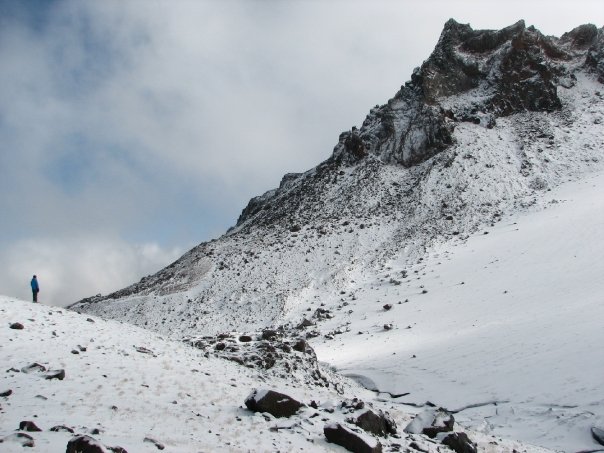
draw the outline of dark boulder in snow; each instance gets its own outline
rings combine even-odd
[[[592,436],[596,441],[602,445],[604,445],[604,430],[596,427],[592,427],[591,430]]]
[[[377,414],[371,410],[367,410],[358,416],[354,423],[361,428],[366,431],[379,436],[385,436],[388,434],[396,434],[396,424],[388,414],[381,411]]]
[[[0,393],[0,397],[7,397],[11,395],[13,393],[12,389],[8,389],[7,391],[1,392]]]
[[[34,362],[22,368],[21,367],[21,372],[26,373],[38,372],[42,372],[46,371],[46,367],[38,363]]]
[[[453,415],[444,409],[440,408],[441,409],[430,409],[419,414],[405,427],[404,432],[412,434],[424,434],[431,438],[435,438],[438,433],[453,431],[453,427],[455,422]]]
[[[85,435],[81,435],[73,438],[67,443],[66,453],[107,453],[108,450],[99,442],[95,439],[89,436]]]
[[[314,352],[312,348],[305,339],[304,339],[299,338],[293,346],[292,348],[297,351],[305,353],[309,353]]]
[[[50,428],[51,433],[52,432],[65,432],[74,433],[74,430],[71,428],[67,426],[63,425],[57,425]]]
[[[262,336],[261,334],[262,340],[274,340],[278,335],[277,331],[270,329],[266,329],[262,331]]]
[[[23,433],[14,433],[0,439],[0,443],[7,443],[7,444],[11,443],[19,445],[23,447],[33,447],[35,446],[33,437],[27,434]]]
[[[34,432],[38,432],[43,431],[32,421],[21,421],[19,425],[19,430],[23,431]]]
[[[339,423],[332,424],[329,424],[324,427],[324,433],[328,442],[334,443],[343,447],[350,451],[357,453],[377,453],[382,452],[382,445],[374,438],[368,435],[362,433],[358,433],[347,427]]]
[[[24,329],[24,328],[23,324],[19,323],[20,322],[17,322],[10,324],[10,326],[11,329],[20,330]]]
[[[242,342],[250,342],[254,339],[251,336],[247,335],[242,335],[239,337],[239,341]]]
[[[64,369],[59,369],[61,370],[51,370],[47,373],[44,376],[46,380],[51,380],[55,379],[62,380],[65,378],[66,374]]]
[[[466,434],[462,432],[457,433],[453,433],[448,435],[443,439],[442,443],[449,447],[457,453],[476,453],[477,451],[476,445],[472,442]]]
[[[164,450],[165,448],[165,447],[162,443],[155,439],[150,437],[145,437],[144,440],[144,442],[146,442],[154,444],[156,448],[160,450]]]
[[[266,412],[276,417],[288,417],[296,413],[302,406],[302,404],[287,395],[271,390],[262,390],[254,389],[250,395],[246,398],[245,403],[247,408],[255,412]]]

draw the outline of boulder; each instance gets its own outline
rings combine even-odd
[[[302,406],[302,404],[287,395],[272,390],[254,389],[250,395],[246,398],[245,403],[247,408],[255,412],[266,412],[276,417],[288,417],[296,413]]]
[[[356,432],[349,428],[339,423],[335,423],[333,424],[329,424],[324,427],[324,431],[327,441],[341,446],[352,452],[359,453],[378,453],[382,452],[382,446],[378,440],[366,434]]]
[[[0,443],[12,443],[20,445],[23,447],[33,447],[35,446],[33,437],[27,434],[23,433],[15,433],[7,436],[3,438],[0,438]]]
[[[296,342],[293,347],[294,350],[305,353],[309,353],[313,352],[312,348],[305,339],[299,338]]]
[[[239,341],[242,342],[250,342],[254,339],[251,336],[247,335],[243,335],[239,336]]]
[[[3,392],[0,392],[0,397],[6,397],[10,396],[13,392],[12,389],[9,389]]]
[[[446,436],[442,441],[443,444],[449,447],[457,453],[477,453],[476,445],[472,442],[466,434],[462,432],[457,433],[453,433]]]
[[[444,409],[440,408],[438,409],[430,409],[419,414],[405,427],[404,432],[412,434],[424,434],[431,438],[435,438],[438,433],[453,431],[453,427],[455,422],[452,414]]]
[[[596,441],[602,445],[604,445],[604,430],[596,427],[592,427],[591,430],[592,436]]]
[[[21,421],[19,425],[19,430],[21,431],[34,432],[38,432],[43,431],[32,421]]]
[[[24,328],[23,324],[19,323],[20,322],[17,322],[10,324],[10,326],[11,329],[20,330],[24,329]]]
[[[396,434],[396,424],[388,414],[381,411],[376,413],[368,409],[360,415],[357,418],[354,422],[357,426],[368,432],[382,437],[388,434]]]
[[[274,340],[278,335],[277,331],[270,329],[266,329],[262,331],[262,340]]]
[[[22,368],[21,367],[21,372],[26,373],[38,372],[42,372],[46,371],[46,367],[38,363],[32,363],[28,365]]]
[[[145,437],[144,440],[144,442],[151,443],[158,449],[160,450],[164,450],[165,448],[164,444],[155,439],[151,437]]]
[[[59,369],[61,370],[51,370],[47,372],[44,376],[46,380],[51,380],[55,379],[62,380],[65,378],[66,374],[64,369]]]
[[[89,436],[85,435],[80,435],[72,438],[67,444],[66,453],[107,453],[108,451],[102,444],[95,439]]]
[[[71,428],[67,426],[63,425],[57,425],[50,428],[51,433],[52,432],[68,432],[73,434],[74,432],[75,431]]]

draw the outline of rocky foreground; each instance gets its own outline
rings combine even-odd
[[[177,342],[129,325],[86,316],[65,310],[2,297],[0,301],[0,314],[5,321],[0,328],[0,361],[4,367],[0,376],[0,439],[2,451],[81,452],[136,452],[161,450],[179,452],[219,451],[337,451],[339,445],[352,451],[459,452],[543,452],[547,450],[468,431],[455,422],[454,414],[433,407],[417,416],[400,411],[395,404],[381,402],[375,395],[318,364],[313,351],[304,340],[282,332],[266,331],[248,335],[228,333],[214,337]]]

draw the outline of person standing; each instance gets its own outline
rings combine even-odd
[[[36,275],[33,275],[33,277],[31,281],[31,287],[33,295],[33,302],[36,303],[39,290],[39,286],[38,281]]]

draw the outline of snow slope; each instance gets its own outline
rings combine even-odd
[[[31,451],[50,452],[63,451],[72,434],[65,431],[49,431],[53,426],[66,426],[79,434],[87,434],[110,447],[120,446],[131,453],[157,451],[160,444],[166,452],[191,452],[345,451],[340,447],[326,442],[323,432],[324,425],[336,422],[341,423],[355,411],[343,406],[355,397],[365,402],[366,406],[389,411],[401,430],[410,420],[410,416],[391,404],[377,401],[374,394],[345,379],[341,379],[325,370],[339,389],[304,385],[229,361],[207,356],[197,349],[130,325],[83,316],[66,310],[0,297],[0,313],[4,321],[0,327],[0,361],[3,367],[0,377],[0,394],[12,390],[10,395],[0,397],[0,448],[4,452],[24,451],[22,446],[13,439],[21,421],[32,421],[43,431],[29,432],[35,444]],[[318,403],[317,408],[305,407],[289,418],[276,419],[269,414],[251,413],[242,404],[253,388],[276,389],[308,404],[313,400]],[[479,445],[480,451],[490,452],[519,450],[538,453],[546,450],[475,433],[467,432]],[[386,451],[397,451],[413,442],[428,452],[447,451],[446,447],[418,435],[404,435],[381,440]],[[46,380],[43,373],[18,371],[34,362],[51,369],[64,369],[66,377],[62,380]],[[15,321],[24,325],[22,330],[8,328]]]
[[[586,24],[559,38],[547,37],[521,22],[500,31],[472,30],[469,26],[448,21],[434,53],[387,104],[372,108],[361,128],[341,133],[331,158],[302,174],[285,175],[279,188],[251,200],[234,228],[218,239],[197,246],[167,268],[111,295],[88,298],[73,305],[76,311],[130,322],[176,339],[233,331],[256,332],[268,327],[296,328],[314,343],[320,358],[369,385],[398,396],[390,404],[434,402],[454,411],[477,405],[457,413],[475,428],[567,451],[595,447],[587,428],[602,423],[602,405],[596,381],[602,376],[598,323],[602,247],[599,194],[604,163],[604,30]]]
[[[604,360],[602,320],[604,316],[604,240],[604,173],[599,173],[547,192],[548,206],[543,210],[509,216],[495,226],[476,233],[465,242],[447,242],[434,246],[420,262],[410,263],[403,259],[394,259],[387,264],[388,270],[382,279],[369,278],[359,283],[348,306],[362,315],[351,321],[352,330],[329,340],[318,340],[315,344],[319,358],[335,365],[344,373],[362,376],[380,391],[406,395],[393,401],[421,404],[427,401],[455,410],[475,404],[486,405],[461,411],[457,416],[475,428],[569,452],[599,447],[589,433],[590,426],[604,426],[604,402],[602,391]],[[398,276],[403,269],[410,275],[397,286],[387,282],[388,275]],[[388,331],[382,329],[385,323],[394,323],[395,329]],[[394,307],[387,311],[382,308],[387,302]]]

